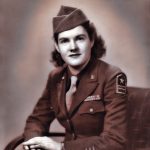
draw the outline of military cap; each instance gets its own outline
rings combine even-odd
[[[56,17],[53,18],[53,33],[56,34],[54,33],[59,33],[73,28],[86,22],[88,22],[88,20],[86,16],[81,9],[76,8],[67,6],[61,6],[61,7]]]

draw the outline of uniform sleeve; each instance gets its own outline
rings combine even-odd
[[[106,112],[104,122],[104,128],[102,133],[98,136],[94,136],[81,139],[73,140],[75,141],[69,141],[64,143],[65,147],[66,150],[77,150],[75,149],[82,150],[123,150],[125,149],[126,139],[126,135],[127,129],[126,131],[127,124],[127,120],[126,116],[127,116],[126,112],[127,94],[127,89],[126,87],[127,83],[127,79],[125,74],[120,71],[116,71],[112,73],[111,71],[106,73],[106,78],[104,88],[104,98],[105,108]]]
[[[55,114],[51,105],[50,100],[50,85],[51,87],[50,80],[50,74],[47,83],[47,84],[41,97],[38,101],[34,108],[33,112],[32,113],[27,119],[24,131],[24,136],[25,140],[27,140],[36,136],[48,135],[46,134],[49,132],[49,128],[50,124],[54,119],[55,118]]]

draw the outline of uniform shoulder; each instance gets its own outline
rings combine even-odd
[[[53,78],[51,79],[57,78],[61,76],[62,76],[63,73],[66,67],[67,66],[63,66],[61,67],[57,67],[52,70],[49,74],[49,78]]]
[[[110,64],[104,61],[100,60],[100,64],[99,75],[106,81],[108,81],[114,78],[117,78],[117,76],[124,76],[124,78],[126,78],[126,74],[122,71],[123,70],[118,67]]]
[[[118,72],[123,72],[120,68],[114,65],[108,63],[104,61],[100,60],[100,65],[102,69],[105,73],[111,74],[120,73]]]

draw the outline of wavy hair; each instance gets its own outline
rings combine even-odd
[[[96,59],[100,59],[102,57],[106,54],[106,50],[104,41],[100,35],[97,35],[97,32],[95,27],[93,23],[92,23],[87,22],[81,25],[86,29],[84,30],[86,30],[91,41],[94,40],[94,44],[91,50],[91,56]],[[64,62],[65,63],[60,54],[56,49],[54,49],[51,54],[51,61],[56,67],[61,66],[63,66]],[[57,44],[58,42],[58,36],[59,32],[58,34],[54,34],[54,39]]]

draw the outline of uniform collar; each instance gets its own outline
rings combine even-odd
[[[82,69],[84,70],[81,70],[81,71],[77,76],[79,80],[83,77],[82,76],[86,75],[87,76],[88,76],[89,81],[94,81],[96,78],[96,69],[94,72],[94,68],[96,67],[94,67],[96,63],[96,59],[92,58],[91,58],[87,65]],[[70,78],[72,75],[67,65],[66,64],[67,74],[67,78]],[[61,77],[64,79],[65,77],[66,76]]]

